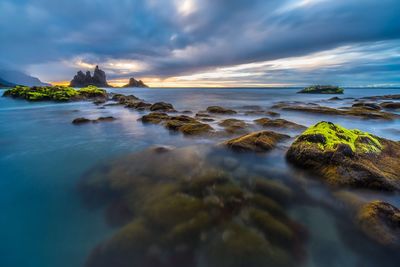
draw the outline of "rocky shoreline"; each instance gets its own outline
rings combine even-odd
[[[306,259],[307,231],[301,224],[290,218],[288,210],[301,192],[295,186],[273,179],[258,177],[256,173],[243,173],[239,171],[240,161],[217,156],[222,150],[246,156],[261,155],[278,149],[284,152],[288,164],[318,178],[331,189],[336,200],[343,203],[353,216],[349,216],[352,226],[360,232],[360,236],[380,248],[396,250],[400,248],[400,211],[393,203],[389,203],[384,199],[361,200],[351,193],[342,194],[343,190],[367,190],[371,192],[383,192],[400,193],[400,143],[354,129],[348,129],[327,121],[322,121],[308,128],[294,122],[279,118],[278,110],[294,112],[354,117],[363,119],[398,120],[400,116],[396,112],[400,97],[396,95],[351,99],[351,105],[339,108],[326,107],[315,103],[289,102],[276,103],[267,110],[254,106],[247,106],[239,110],[218,106],[210,106],[196,113],[189,110],[178,111],[171,103],[162,102],[150,103],[135,96],[111,93],[93,86],[77,90],[69,87],[16,87],[5,92],[3,96],[36,101],[90,101],[103,108],[114,105],[140,112],[143,125],[159,125],[171,131],[180,133],[185,136],[214,138],[218,140],[205,157],[199,155],[200,148],[173,148],[160,146],[124,157],[102,167],[100,172],[96,170],[89,171],[79,185],[79,190],[85,202],[91,205],[107,205],[107,217],[118,229],[114,235],[94,249],[85,266],[125,266],[123,262],[130,262],[140,266],[156,266],[193,265],[196,258],[200,253],[209,266],[292,266]],[[80,117],[73,120],[73,124],[80,125],[115,121],[115,117],[100,117],[94,120]],[[238,114],[258,117],[250,122],[231,117]],[[221,258],[228,258],[230,253],[234,255],[231,260],[221,262]],[[342,101],[337,97],[326,101]]]

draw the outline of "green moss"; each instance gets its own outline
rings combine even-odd
[[[271,245],[263,236],[263,235],[254,229],[234,223],[230,223],[223,232],[221,237],[217,236],[212,244],[208,247],[207,266],[214,267],[242,267],[279,266],[289,266],[291,261],[290,256],[284,251]]]
[[[95,86],[90,85],[90,86],[85,87],[78,90],[79,94],[88,97],[98,97],[105,96],[106,92],[104,89],[101,89]]]
[[[304,137],[310,136],[314,136],[319,135],[324,137],[318,142],[318,147],[322,150],[336,150],[339,144],[343,144],[347,145],[351,148],[353,152],[370,153],[377,153],[381,151],[382,147],[378,139],[374,136],[370,134],[356,129],[352,130],[347,129],[339,125],[328,122],[322,121],[313,126],[309,128],[300,136],[298,140],[309,140]]]
[[[7,90],[4,94],[4,96],[9,96],[17,98],[21,98],[25,99],[29,101],[45,101],[43,100],[51,101],[67,101],[75,99],[78,99],[82,97],[86,98],[97,97],[106,97],[106,91],[98,88],[94,86],[91,86],[77,90],[71,87],[59,86],[36,86],[32,87],[24,86],[15,86],[17,87]]]
[[[207,212],[201,211],[195,216],[189,220],[174,226],[167,236],[167,240],[176,243],[187,243],[194,244],[198,242],[201,238],[201,233],[207,230],[211,225],[212,220]]]
[[[145,216],[155,225],[163,229],[167,229],[191,219],[200,211],[204,208],[203,203],[200,199],[181,193],[171,195],[164,197],[157,197],[152,200],[145,203],[143,209]]]
[[[262,231],[266,235],[267,239],[275,243],[285,247],[290,248],[292,242],[294,237],[294,234],[290,228],[283,222],[274,217],[270,213],[257,209],[251,209],[249,212],[249,216],[254,225]]]

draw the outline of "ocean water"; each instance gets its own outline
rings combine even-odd
[[[88,171],[104,163],[133,154],[155,145],[164,145],[182,148],[193,146],[208,147],[223,140],[204,138],[186,138],[179,134],[173,134],[159,125],[144,125],[137,120],[145,113],[127,109],[120,106],[108,106],[102,109],[89,102],[65,103],[39,102],[33,103],[1,97],[0,102],[0,240],[0,266],[25,267],[60,267],[83,266],[92,250],[101,242],[111,237],[117,229],[106,222],[103,209],[91,209],[85,206],[76,186]],[[371,259],[371,266],[380,261],[390,265],[396,258],[380,252],[373,256],[368,248],[357,250],[350,249],[357,239],[352,239],[352,228],[342,227],[346,222],[340,220],[335,205],[330,209],[324,205],[332,199],[327,187],[288,166],[284,158],[284,151],[290,141],[278,149],[261,157],[229,155],[245,162],[248,169],[276,170],[289,180],[300,180],[312,200],[312,204],[293,205],[287,213],[309,230],[309,236],[306,246],[306,259],[300,266],[362,266]],[[349,106],[352,100],[326,101],[332,96],[295,94],[296,89],[148,89],[137,88],[133,89],[109,89],[116,92],[135,95],[151,103],[161,101],[172,103],[177,110],[202,111],[213,104],[244,111],[244,106],[258,105],[265,109],[280,101],[295,101],[310,102],[333,107]],[[279,111],[282,118],[307,126],[326,119],[350,128],[356,128],[396,141],[400,141],[400,121],[383,121]],[[346,89],[342,98],[356,98],[375,95],[400,94],[400,90],[377,88],[371,89]],[[72,119],[79,117],[96,118],[102,116],[114,116],[117,121],[78,126],[71,124]],[[362,196],[373,199],[378,197],[400,207],[400,196],[394,195],[372,194],[367,192]],[[247,116],[240,114],[233,116],[250,122],[259,116]],[[219,128],[214,122],[212,127]]]

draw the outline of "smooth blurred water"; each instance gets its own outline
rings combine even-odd
[[[185,138],[178,134],[171,134],[159,125],[144,125],[136,120],[144,114],[118,106],[111,106],[101,109],[89,102],[67,103],[38,102],[33,103],[1,97],[0,102],[0,211],[0,266],[27,267],[61,267],[82,266],[87,256],[96,244],[110,236],[113,230],[106,224],[101,210],[88,210],[82,204],[76,190],[76,184],[82,174],[100,161],[105,161],[158,144],[165,145],[184,146],[194,144],[209,144],[215,142],[204,138]],[[249,105],[258,105],[266,109],[280,101],[297,101],[312,102],[335,107],[349,105],[351,100],[335,101],[324,101],[332,96],[295,94],[296,89],[158,89],[133,88],[135,89],[110,89],[116,92],[135,95],[149,102],[163,101],[172,103],[176,109],[196,112],[212,105],[219,105],[236,109]],[[366,120],[333,116],[319,116],[301,113],[279,111],[283,118],[308,126],[322,120],[328,120],[350,128],[357,128],[394,140],[399,140],[400,120],[388,121]],[[352,254],[338,247],[337,234],[332,230],[326,235],[315,235],[315,240],[309,245],[319,249],[331,247],[337,255],[328,266],[355,266],[350,259]],[[347,89],[342,98],[392,94],[400,94],[400,89]],[[309,212],[310,216],[302,219],[314,228],[317,221],[327,221],[327,229],[334,229],[328,215],[317,209],[317,211],[293,211],[300,218]],[[101,116],[115,116],[117,121],[78,126],[70,123],[76,117],[96,118]],[[287,168],[282,157],[275,162],[279,168]],[[250,122],[256,117],[240,115],[235,116]],[[314,259],[318,264],[313,264],[311,259],[310,266],[319,266],[320,260]],[[399,205],[400,201],[398,197],[391,200]]]

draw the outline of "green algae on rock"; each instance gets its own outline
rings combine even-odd
[[[265,196],[257,197],[253,187],[241,182],[248,177],[245,173],[242,179],[236,180],[234,172],[230,172],[218,165],[197,147],[174,149],[151,149],[119,159],[102,167],[100,172],[95,171],[83,180],[79,190],[89,199],[112,206],[113,202],[122,203],[128,208],[127,220],[110,239],[105,241],[92,251],[86,265],[99,267],[112,266],[121,267],[134,265],[139,266],[165,267],[170,266],[200,266],[198,255],[207,266],[229,267],[244,266],[264,267],[273,265],[279,267],[292,266],[300,260],[298,252],[303,250],[304,243],[303,234],[298,230],[302,227],[287,216],[285,210],[288,203],[281,203],[281,200],[264,192]],[[287,243],[288,239],[296,241]]]
[[[94,86],[90,86],[77,90],[71,87],[59,86],[35,86],[31,87],[25,86],[17,86],[4,92],[3,96],[25,99],[29,101],[72,101],[88,99],[99,98],[107,98],[107,94],[105,90],[98,88]]]
[[[325,85],[313,85],[315,86],[311,86],[307,87],[297,93],[310,94],[343,94],[344,90],[344,89],[337,86]]]
[[[286,155],[288,161],[300,167],[309,168],[314,172],[320,175],[332,185],[341,185],[359,188],[364,188],[394,191],[400,189],[400,143],[381,138],[359,130],[350,130],[330,122],[323,121],[309,128],[298,137],[289,149]]]

